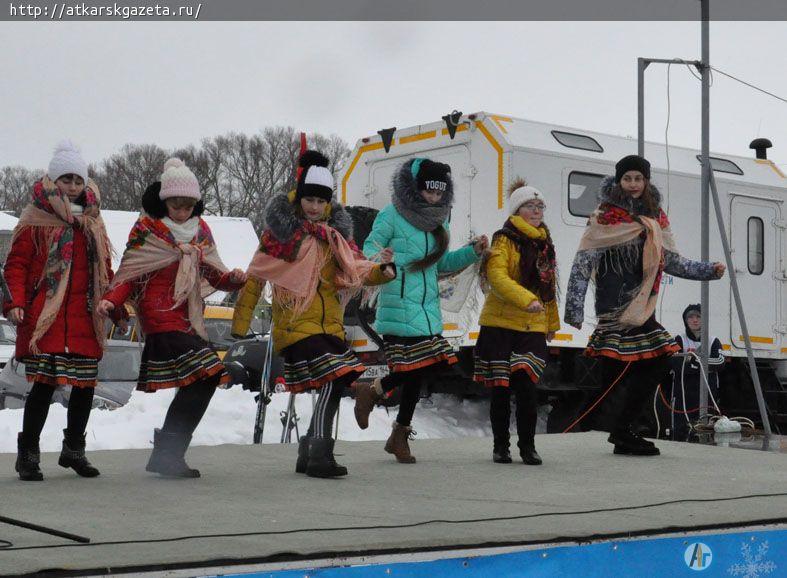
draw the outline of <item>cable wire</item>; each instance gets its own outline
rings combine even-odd
[[[719,69],[711,66],[711,70],[715,71],[729,78],[774,98],[783,102],[787,103],[787,98],[782,97],[768,91],[734,76]]]
[[[629,506],[550,512],[462,519],[432,519],[409,523],[361,526],[348,526],[299,528],[288,530],[259,531],[178,536],[170,538],[160,538],[137,540],[123,540],[100,542],[92,542],[85,544],[65,544],[43,545],[9,548],[15,551],[44,549],[158,543],[166,543],[197,539],[223,538],[257,536],[282,536],[309,532],[316,533],[322,532],[363,531],[413,528],[436,524],[444,524],[455,525],[523,520],[544,517],[581,515],[639,510],[679,504],[700,503],[714,503],[762,498],[787,497],[787,492],[748,494],[718,498],[687,498]]]

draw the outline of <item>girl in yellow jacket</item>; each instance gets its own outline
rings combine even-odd
[[[548,228],[543,222],[545,203],[543,194],[520,179],[512,185],[509,200],[511,216],[494,236],[491,248],[482,265],[481,273],[489,290],[479,321],[481,328],[474,352],[475,360],[474,380],[491,388],[490,416],[494,438],[493,462],[512,463],[509,447],[510,397],[512,389],[516,399],[516,418],[519,450],[524,463],[537,466],[543,462],[535,449],[534,440],[537,417],[537,397],[536,386],[547,363],[547,343],[560,327],[556,299],[557,288],[555,250]]]
[[[348,469],[336,463],[333,452],[332,425],[344,387],[350,386],[366,369],[346,344],[343,323],[344,305],[362,286],[386,283],[396,276],[393,263],[379,264],[366,260],[352,241],[352,220],[348,213],[333,199],[333,177],[327,167],[328,159],[316,151],[306,151],[300,159],[301,171],[295,192],[273,198],[266,210],[266,229],[248,270],[249,278],[236,304],[232,334],[245,335],[264,284],[269,281],[273,287],[273,349],[284,358],[285,385],[292,392],[320,390],[307,435],[300,439],[296,472],[315,477],[334,477],[346,475]],[[387,252],[380,257],[388,263],[392,255]]]

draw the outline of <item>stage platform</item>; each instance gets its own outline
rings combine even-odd
[[[0,515],[87,537],[91,544],[82,544],[0,523],[0,538],[12,544],[0,551],[1,575],[167,571],[170,576],[240,572],[266,562],[267,576],[282,568],[293,568],[292,561],[407,554],[412,560],[425,552],[502,547],[527,548],[683,532],[693,536],[705,530],[724,532],[755,525],[783,534],[787,527],[787,455],[776,451],[759,451],[660,441],[661,457],[614,456],[604,433],[537,435],[537,447],[545,462],[541,467],[492,464],[490,439],[478,438],[413,441],[417,464],[401,465],[383,451],[383,442],[337,442],[337,457],[351,472],[344,480],[321,480],[294,473],[296,445],[196,447],[188,452],[189,463],[203,472],[200,480],[161,479],[143,471],[149,451],[127,450],[92,452],[90,458],[103,474],[96,479],[82,479],[56,465],[57,454],[42,455],[45,482],[23,483],[14,477],[14,455],[0,454]]]

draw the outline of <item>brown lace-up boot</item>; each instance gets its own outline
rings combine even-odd
[[[394,455],[399,463],[404,463],[411,464],[416,462],[416,458],[411,453],[409,446],[408,440],[417,434],[410,426],[404,426],[394,421],[392,432],[385,445],[385,451]]]

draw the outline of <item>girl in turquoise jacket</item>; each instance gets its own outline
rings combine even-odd
[[[393,454],[400,463],[412,463],[416,461],[409,448],[408,440],[413,432],[410,426],[424,376],[456,362],[452,347],[441,335],[443,328],[439,296],[438,275],[460,270],[476,262],[489,244],[485,236],[475,238],[469,245],[454,251],[447,251],[449,243],[448,219],[453,201],[453,188],[449,165],[422,158],[406,161],[394,175],[392,203],[380,211],[364,244],[363,251],[368,258],[377,254],[388,255],[391,251],[401,273],[399,282],[393,282],[382,287],[377,301],[376,330],[383,337],[389,375],[370,384],[357,386],[355,413],[359,426],[367,429],[369,415],[377,402],[388,392],[401,385],[400,409],[384,450]]]

